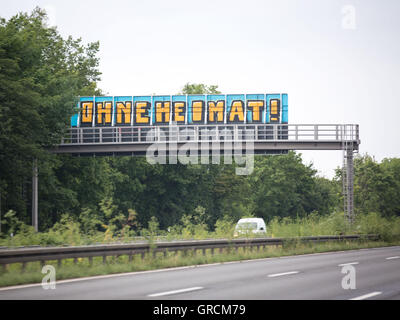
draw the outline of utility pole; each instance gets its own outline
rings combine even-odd
[[[0,235],[1,233],[1,191],[0,193]]]
[[[37,233],[38,229],[38,174],[37,159],[33,159],[33,165],[32,186],[32,225]]]

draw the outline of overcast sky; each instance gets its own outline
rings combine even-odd
[[[360,125],[360,152],[374,155],[379,161],[386,157],[400,157],[399,103],[400,83],[400,0],[337,0],[217,1],[173,1],[100,1],[0,0],[0,16],[7,19],[21,11],[31,11],[36,5],[48,10],[51,25],[55,25],[63,36],[82,37],[84,42],[100,41],[100,70],[102,74],[101,88],[111,95],[171,94],[178,93],[186,82],[217,84],[223,93],[255,93],[286,92],[289,97],[289,123],[356,123]],[[313,162],[320,175],[332,177],[336,167],[342,164],[342,153],[338,151],[320,151],[316,152],[302,152],[306,163]]]

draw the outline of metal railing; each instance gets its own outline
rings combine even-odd
[[[167,141],[180,143],[189,141],[193,142],[234,141],[249,141],[260,142],[287,141],[310,142],[314,141],[327,142],[359,141],[359,129],[358,125],[352,124],[250,124],[219,124],[215,125],[189,125],[143,126],[107,127],[89,127],[69,128],[60,145],[116,144],[144,144]]]
[[[185,253],[191,251],[195,254],[200,250],[205,254],[207,249],[211,250],[212,255],[217,248],[221,252],[225,249],[249,248],[271,246],[280,246],[294,241],[309,242],[347,241],[362,240],[377,240],[380,238],[376,235],[343,235],[339,236],[315,236],[292,238],[263,238],[229,239],[193,240],[171,241],[163,241],[152,243],[113,244],[103,245],[78,246],[70,247],[43,247],[12,249],[0,249],[0,264],[5,268],[7,264],[18,263],[22,263],[24,268],[25,263],[39,261],[43,264],[47,261],[56,261],[60,264],[63,259],[74,259],[75,264],[78,258],[88,258],[91,264],[93,257],[103,257],[103,264],[108,256],[118,256],[125,255],[129,256],[129,261],[132,261],[134,255],[139,255],[143,258],[147,254],[151,254],[155,256],[158,252],[162,252],[165,256],[169,252],[176,252],[181,251]]]

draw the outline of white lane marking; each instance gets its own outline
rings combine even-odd
[[[350,299],[351,300],[362,300],[372,297],[382,294],[382,292],[377,292],[379,291],[375,292],[374,292],[367,294],[357,297]]]
[[[140,271],[123,273],[104,275],[83,277],[81,278],[75,278],[63,280],[57,280],[57,284],[69,283],[74,282],[102,279],[135,275],[150,273],[174,271],[178,270],[195,268],[200,267],[205,267],[217,265],[222,265],[222,263],[213,263],[209,264],[192,265],[179,267],[174,267],[162,269],[157,269],[145,271]],[[310,256],[329,255],[329,254],[334,255],[334,254],[344,252],[349,254],[355,252],[359,251],[362,249],[350,249],[352,250],[324,252],[316,253],[287,256],[275,257],[263,258],[244,260],[234,261],[238,263],[266,261],[283,259],[296,258],[301,258]],[[34,284],[16,285],[14,286],[0,287],[0,291],[23,289],[33,287],[37,287],[42,286],[42,283],[32,283]],[[363,249],[362,250],[373,250],[396,249],[400,248],[400,246],[391,246],[387,247],[383,247]]]
[[[166,272],[171,271],[175,271],[187,269],[191,269],[197,267],[196,265],[189,265],[191,266],[174,267],[172,268],[158,269],[143,271],[129,272],[127,273],[113,274],[94,276],[61,280],[57,280],[57,285],[83,281],[94,280],[98,280],[118,277],[131,276],[151,273]],[[14,286],[0,287],[0,291],[14,290],[19,289],[23,289],[33,287],[38,287],[42,286],[42,283],[32,283],[34,284],[18,285]]]
[[[169,291],[158,293],[156,293],[148,295],[148,297],[156,297],[169,295],[181,293],[194,291],[203,289],[203,287],[190,287],[192,288],[188,288],[182,289]]]
[[[400,257],[400,256],[393,256],[391,257],[387,257],[386,260],[388,260],[399,259]]]
[[[354,265],[360,264],[359,263],[359,262],[351,262],[347,263],[339,264],[338,266]]]
[[[296,274],[300,272],[298,271],[290,271],[292,272],[287,272],[283,273],[271,274],[267,276],[269,277],[277,277],[287,275]]]

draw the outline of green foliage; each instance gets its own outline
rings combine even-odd
[[[374,157],[364,153],[364,155],[357,155],[354,160],[354,204],[356,215],[377,212],[387,217],[394,216],[400,216],[400,158],[393,158],[385,159],[379,164]],[[336,182],[340,185],[342,174],[341,169],[336,169]]]
[[[183,215],[181,219],[182,229],[182,234],[183,238],[187,238],[202,239],[206,238],[208,234],[208,229],[206,221],[207,220],[207,216],[203,207],[199,206],[194,209],[193,214],[187,214]]]
[[[73,191],[63,188],[54,172],[61,164],[57,157],[47,152],[45,148],[58,143],[70,121],[70,117],[74,110],[77,95],[99,92],[96,88],[96,83],[99,79],[97,52],[99,48],[98,42],[83,45],[81,39],[62,38],[56,28],[51,28],[46,25],[46,12],[37,7],[31,14],[21,13],[6,20],[0,18],[0,185],[2,211],[15,210],[22,221],[29,222],[30,184],[33,159],[38,159],[41,179],[39,194],[41,202],[41,226],[48,227],[55,223],[60,217],[52,218],[53,208],[61,208],[67,203],[78,205]]]
[[[237,221],[234,221],[230,216],[226,215],[216,221],[215,226],[215,231],[214,233],[216,238],[225,238],[229,239],[233,237],[235,225]]]
[[[57,239],[59,245],[60,244],[78,245],[82,244],[82,238],[80,229],[80,225],[78,222],[74,221],[72,217],[66,214],[61,216],[60,221],[55,224],[49,231],[49,236],[54,239]]]
[[[367,214],[361,214],[356,217],[355,227],[359,234],[376,234],[381,236],[384,241],[391,241],[400,239],[400,217],[384,217],[377,213],[372,212]]]
[[[40,235],[36,234],[32,226],[28,226],[17,218],[15,211],[11,210],[5,214],[3,224],[8,227],[8,231],[9,233],[5,239],[3,240],[3,244],[10,247],[18,245],[26,245],[37,244],[41,242]]]
[[[181,92],[181,94],[218,94],[222,93],[218,90],[218,85],[210,85],[210,86],[203,84],[190,83],[186,83]]]
[[[275,217],[267,224],[267,231],[268,235],[274,237],[296,237],[305,236],[328,235],[339,235],[343,234],[354,233],[346,221],[343,212],[335,212],[331,214],[322,216],[316,211],[304,217],[282,217],[284,218]]]
[[[345,220],[343,212],[336,212],[329,215],[322,216],[315,212],[303,218],[295,218],[285,217],[280,219],[276,217],[269,222],[267,226],[268,234],[273,237],[290,237],[305,236],[328,235],[361,234],[375,234],[380,236],[383,241],[392,241],[400,239],[400,217],[386,217],[376,213],[360,214],[356,217],[356,221],[353,225],[349,225]]]
[[[307,166],[302,163],[301,155],[289,151],[289,155],[269,156],[256,158],[254,171],[251,177],[251,189],[253,193],[254,205],[254,212],[256,216],[269,220],[275,217],[288,217],[304,216],[316,210],[322,214],[328,214],[332,209],[335,202],[334,196],[330,193],[330,187],[328,183],[324,183],[323,178],[315,178],[316,171],[309,165]]]
[[[317,211],[305,217],[274,217],[267,225],[267,236],[288,238],[306,236],[329,235],[362,234],[378,234],[382,240],[389,242],[400,240],[400,217],[385,217],[376,213],[360,214],[353,225],[349,225],[345,220],[343,212],[337,212],[327,215],[319,215]],[[0,241],[0,245],[12,246],[29,245],[75,245],[119,241],[133,241],[135,233],[130,229],[131,225],[126,224],[119,231],[113,223],[101,224],[102,231],[97,230],[98,225],[87,225],[77,222],[69,214],[64,214],[61,218],[49,231],[36,233],[33,228],[18,220],[13,212],[8,212],[6,222],[12,224],[14,232],[13,237],[9,236]],[[186,239],[224,238],[231,239],[234,234],[234,229],[237,222],[227,215],[217,220],[215,224],[215,231],[210,231],[206,223],[207,215],[203,207],[199,206],[190,214],[183,215],[179,224],[169,227],[169,232],[160,229],[157,217],[151,217],[146,228],[141,228],[139,231],[142,237],[155,245],[157,240],[166,235],[167,240]],[[104,210],[109,211],[113,206],[108,202]],[[131,211],[131,221],[134,221],[135,213]],[[91,214],[86,209],[85,214]],[[246,236],[255,236],[251,233]],[[115,211],[110,210],[110,215]]]
[[[148,223],[148,227],[147,229],[143,229],[141,230],[141,234],[148,240],[152,242],[154,242],[157,236],[160,235],[159,223],[156,217],[152,216],[149,221]]]
[[[89,208],[84,208],[81,213],[79,217],[80,224],[82,232],[87,235],[91,236],[95,235],[98,230],[103,226],[103,222],[99,216],[98,215],[97,216],[95,211]]]
[[[3,219],[2,224],[8,227],[8,230],[9,234],[14,234],[22,228],[24,224],[22,221],[20,221],[16,215],[16,212],[13,210],[9,210],[4,216],[4,221]]]

